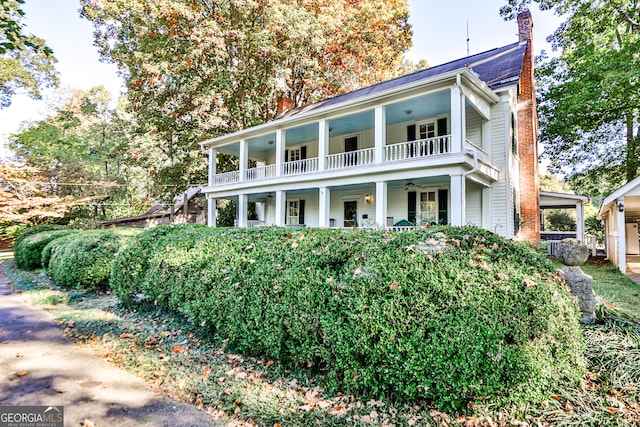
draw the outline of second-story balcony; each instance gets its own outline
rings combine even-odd
[[[344,170],[351,170],[355,173],[377,173],[382,170],[397,171],[406,168],[427,168],[431,165],[439,166],[479,160],[490,164],[486,148],[491,144],[487,106],[481,102],[478,106],[468,100],[454,87],[402,100],[330,117],[298,122],[285,128],[259,127],[240,133],[237,140],[227,137],[216,146],[209,146],[210,156],[215,156],[217,152],[237,156],[240,165],[237,171],[217,173],[214,162],[210,162],[209,188],[238,187],[248,183],[285,182],[288,177],[315,175],[320,179],[346,175]]]

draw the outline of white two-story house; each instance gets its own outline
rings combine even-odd
[[[480,226],[509,238],[521,236],[534,242],[539,236],[539,199],[535,102],[531,40],[532,26],[529,11],[518,17],[520,40],[513,44],[430,68],[306,106],[283,112],[273,121],[205,141],[200,144],[209,154],[209,183],[203,190],[209,202],[208,224],[216,225],[216,200],[222,198],[238,201],[237,226],[242,227],[261,225],[323,227],[407,227],[438,223]],[[217,152],[239,158],[239,170],[225,173],[216,171]],[[259,220],[248,220],[248,205],[255,202]]]

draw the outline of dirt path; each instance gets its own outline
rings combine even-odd
[[[16,295],[0,267],[0,405],[29,405],[64,406],[65,426],[168,426],[209,426],[216,425],[211,417],[194,406],[178,402],[157,394],[144,381],[97,358],[75,345],[64,336],[50,314],[25,302],[18,293]]]

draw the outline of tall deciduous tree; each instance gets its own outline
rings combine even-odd
[[[636,0],[534,0],[544,9],[553,9],[560,14],[566,14],[567,19],[549,39],[560,52],[559,56],[548,61],[539,69],[541,141],[545,143],[545,155],[551,159],[552,170],[567,173],[591,195],[596,196],[590,190],[602,191],[603,187],[596,181],[605,176],[609,189],[640,175],[640,3]],[[503,16],[508,17],[530,4],[532,0],[510,0],[502,10]]]
[[[183,184],[206,181],[206,156],[199,152],[197,142],[209,137],[237,130],[275,118],[279,97],[289,98],[297,106],[354,89],[392,76],[400,65],[403,53],[410,45],[411,32],[407,21],[409,8],[404,0],[215,0],[82,0],[82,15],[95,24],[96,43],[104,58],[116,63],[125,78],[132,110],[142,126],[140,130],[155,138],[163,155],[156,162],[154,178],[158,182]]]
[[[54,67],[56,61],[51,50],[42,39],[24,33],[23,23],[24,13],[21,7],[25,0],[1,0],[0,5],[0,108],[7,107],[11,104],[12,97],[21,90],[35,99],[39,99],[43,88],[57,85],[57,74]]]

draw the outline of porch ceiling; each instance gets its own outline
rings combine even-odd
[[[404,122],[416,121],[424,118],[447,114],[450,110],[450,93],[447,89],[438,92],[389,104],[386,110],[386,124],[391,125]],[[329,120],[330,136],[347,135],[374,128],[374,109],[332,119]],[[284,137],[286,145],[291,146],[317,141],[319,130],[317,121],[309,124],[286,129]],[[250,159],[258,160],[264,158],[266,154],[274,149],[276,134],[272,132],[246,140],[249,146]],[[235,142],[218,148],[219,152],[231,155],[237,155],[239,151],[239,142]]]

